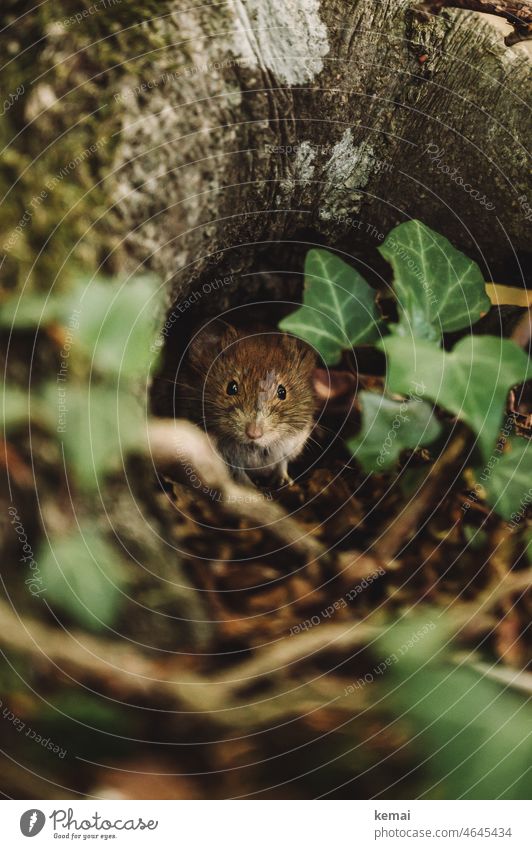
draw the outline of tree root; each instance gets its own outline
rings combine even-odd
[[[238,696],[241,690],[260,679],[286,675],[287,668],[316,657],[322,652],[348,652],[372,642],[379,634],[383,626],[382,619],[345,623],[338,625],[321,623],[320,627],[257,652],[253,657],[214,676],[207,677],[194,674],[188,665],[173,659],[162,663],[159,658],[153,660],[130,646],[77,631],[51,626],[29,618],[21,619],[9,604],[0,600],[0,653],[5,656],[6,650],[28,658],[34,667],[63,682],[69,678],[74,685],[90,682],[102,691],[125,700],[138,700],[142,703],[162,705],[185,712],[230,711],[239,707]],[[532,584],[532,568],[507,574],[502,580],[486,589],[479,602],[457,602],[450,610],[450,636],[471,639],[493,628],[492,610],[510,595],[526,592]],[[249,700],[245,697],[242,706],[247,708]]]

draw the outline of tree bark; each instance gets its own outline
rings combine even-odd
[[[530,59],[507,47],[489,24],[455,9],[424,21],[414,12],[419,0],[236,0],[208,5],[202,0],[106,0],[100,4],[67,0],[36,5],[27,0],[5,0],[0,16],[7,53],[2,73],[0,204],[0,280],[36,313],[32,293],[69,292],[69,277],[153,267],[161,277],[168,309],[181,319],[160,337],[182,338],[195,320],[259,296],[275,301],[298,294],[304,254],[312,243],[337,247],[366,265],[368,275],[386,273],[376,249],[391,226],[418,217],[481,262],[488,280],[524,283],[532,202],[528,163]],[[301,643],[289,640],[284,612],[295,601],[295,620],[305,622],[318,582],[307,566],[319,552],[300,549],[293,581],[278,580],[286,566],[260,537],[253,552],[261,583],[272,583],[272,595],[241,617],[219,600],[232,585],[226,569],[247,503],[237,501],[227,522],[217,518],[217,502],[191,490],[183,505],[166,480],[158,486],[148,457],[127,456],[127,474],[109,476],[97,496],[72,487],[58,435],[31,421],[11,434],[2,452],[6,472],[0,497],[0,539],[5,542],[3,647],[8,657],[52,658],[45,666],[27,663],[34,693],[84,686],[145,705],[141,686],[127,684],[128,670],[111,671],[131,655],[128,671],[153,675],[154,720],[144,719],[137,736],[159,741],[153,721],[186,749],[198,737],[198,762],[215,775],[222,760],[204,754],[211,721],[215,732],[226,701],[208,703],[198,693],[199,720],[190,730],[179,713],[164,726],[160,703],[172,686],[169,655],[192,652],[182,669],[198,666],[210,685],[219,650],[233,665],[239,651],[255,653],[235,670],[234,681],[267,677],[279,658],[260,643],[279,641],[283,664],[298,660]],[[21,558],[21,535],[35,553],[46,538],[63,536],[78,517],[89,519],[128,562],[127,587],[131,594],[108,640],[86,643],[103,657],[99,668],[69,651],[53,604],[28,596]],[[4,371],[8,387],[31,388],[38,401],[40,388],[56,381],[60,348],[51,333],[36,331],[30,319],[11,330]],[[325,690],[301,689],[302,672],[294,674],[300,701],[281,690],[232,702],[227,726],[239,740],[243,727],[253,731],[322,706]],[[32,795],[66,795],[61,764],[58,759]],[[25,759],[7,780],[19,796],[28,790]],[[305,658],[322,639],[328,652],[328,632],[318,630],[304,637]],[[347,522],[359,525],[359,506],[346,483]],[[287,537],[293,527],[274,504],[274,517]],[[20,515],[20,536],[9,519],[11,504]],[[179,704],[191,682],[186,680],[173,700]],[[271,759],[267,741],[255,762]],[[354,715],[353,703],[342,699],[343,709]],[[283,613],[269,629],[275,607]],[[6,739],[17,739],[5,724]],[[382,789],[369,784],[371,797]]]
[[[415,16],[413,2],[290,0],[282,4],[263,0],[239,0],[232,4],[177,11],[156,23],[167,46],[154,57],[148,80],[124,79],[117,98],[123,107],[121,141],[116,160],[119,206],[132,236],[128,237],[136,258],[154,266],[169,282],[173,298],[185,297],[195,279],[213,277],[228,270],[237,273],[228,290],[250,286],[238,275],[263,264],[274,268],[278,243],[287,240],[320,241],[352,251],[374,249],[391,226],[412,217],[421,218],[482,263],[488,279],[522,282],[528,252],[526,202],[531,199],[525,142],[530,128],[529,99],[530,62],[526,56],[503,46],[502,37],[486,22],[454,9],[424,23]],[[302,258],[294,251],[294,268]],[[131,93],[144,83],[144,93]]]
[[[420,10],[429,14],[438,14],[442,8],[458,8],[495,15],[504,19],[513,27],[513,31],[505,39],[505,44],[512,45],[532,38],[532,4],[527,0],[484,0],[428,0],[420,5]]]

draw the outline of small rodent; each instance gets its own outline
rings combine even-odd
[[[312,378],[317,359],[312,349],[299,339],[278,332],[260,329],[244,330],[214,322],[200,331],[190,345],[188,356],[188,378],[180,384],[183,389],[183,408],[191,419],[204,427],[215,440],[218,448],[236,480],[248,483],[259,477],[279,484],[292,483],[287,470],[288,463],[301,453],[312,429],[316,404]]]

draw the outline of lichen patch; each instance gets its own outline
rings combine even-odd
[[[312,144],[308,141],[303,141],[297,148],[290,170],[290,174],[286,179],[282,181],[281,186],[286,194],[292,195],[297,186],[301,186],[313,180],[315,172],[315,166],[314,161],[316,157],[316,151]]]
[[[340,140],[334,145],[330,156],[323,169],[323,187],[320,206],[319,215],[322,220],[326,221],[338,215],[343,215],[355,211],[359,208],[363,194],[362,190],[367,186],[371,177],[380,168],[380,163],[372,146],[365,143],[357,145],[353,143],[352,129],[347,129]]]
[[[323,68],[323,58],[329,51],[327,30],[319,15],[319,0],[300,0],[296,3],[282,2],[278,0],[235,0],[234,7],[236,29],[233,39],[233,51],[252,67],[261,67],[271,72],[278,81],[291,85],[302,84],[313,81]]]

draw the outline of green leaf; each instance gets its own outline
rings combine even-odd
[[[3,394],[3,407],[1,417],[2,429],[9,430],[29,420],[29,400],[28,393],[16,387],[5,386]]]
[[[135,396],[121,387],[103,385],[75,386],[66,383],[63,396],[59,399],[55,385],[48,388],[49,401],[61,402],[61,412],[58,418],[58,436],[62,440],[69,468],[73,470],[77,483],[86,490],[95,490],[102,486],[105,475],[118,471],[123,467],[126,455],[131,452],[138,452],[140,447],[144,445],[143,416],[145,412]]]
[[[358,436],[347,443],[349,449],[367,472],[376,471],[383,471],[393,466],[404,449],[414,449],[432,443],[441,433],[441,425],[434,416],[430,405],[419,399],[413,399],[402,401],[394,401],[376,393],[363,391],[358,394],[362,407],[362,429]]]
[[[115,551],[93,524],[86,524],[68,535],[52,537],[41,549],[37,561],[40,566],[44,584],[43,596],[67,613],[77,622],[94,630],[99,630],[114,622],[119,609],[122,594],[121,590],[125,577],[123,565],[118,559]]]
[[[404,223],[393,229],[379,248],[380,252],[391,265],[394,271],[394,288],[396,293],[401,317],[397,333],[434,340],[439,339],[442,333],[455,331],[473,324],[490,309],[491,302],[485,290],[485,283],[478,265],[455,248],[446,238],[435,232],[418,220],[413,220]]]
[[[62,323],[68,313],[68,305],[64,299],[51,295],[29,292],[22,292],[21,294],[17,293],[8,298],[0,307],[0,327],[22,330],[30,329],[56,322]]]
[[[49,409],[34,392],[30,394],[22,389],[7,384],[4,388],[2,403],[2,409],[0,413],[0,426],[8,432],[22,424],[27,424],[30,420],[46,427],[53,426],[53,419]]]
[[[480,550],[488,544],[489,540],[488,534],[481,528],[470,525],[464,524],[462,529],[468,548],[475,551]]]
[[[156,282],[154,277],[137,277],[117,285],[97,279],[90,282],[79,303],[80,314],[79,327],[76,338],[93,366],[104,375],[119,375],[124,378],[146,377],[149,366],[153,359],[152,345],[155,333],[155,316],[157,312]]]
[[[477,478],[486,491],[487,499],[499,515],[508,520],[520,521],[532,503],[532,443],[526,439],[515,438],[510,441],[505,454],[499,455],[494,452],[491,465],[482,471]]]
[[[446,353],[429,341],[390,335],[378,345],[385,351],[388,363],[387,390],[391,393],[410,394],[415,383],[419,395],[424,394],[437,404],[468,424],[477,435],[479,446],[484,458],[489,458],[497,439],[509,390],[512,386],[524,382],[532,373],[532,368],[525,353],[512,341],[490,336],[469,336],[459,341],[450,354]]]
[[[26,329],[57,322],[69,330],[68,356],[76,359],[80,357],[103,375],[119,375],[124,379],[145,377],[154,357],[155,317],[158,313],[159,301],[156,278],[149,276],[139,276],[123,282],[99,278],[78,280],[72,292],[47,297],[43,294],[30,293],[11,297],[0,307],[0,326]]]
[[[379,316],[375,303],[375,293],[359,273],[332,253],[322,249],[312,249],[307,255],[305,263],[305,282],[303,306],[280,322],[280,328],[302,338],[317,349],[325,363],[331,365],[338,363],[341,357],[342,351],[358,345],[374,342],[380,338]]]
[[[112,702],[104,701],[97,696],[84,692],[79,687],[73,691],[59,690],[43,707],[39,716],[40,721],[59,729],[64,728],[65,719],[72,720],[87,727],[106,731],[112,734],[124,733],[124,725],[134,727],[134,723],[129,722],[130,717],[123,712],[118,704]],[[79,734],[79,729],[75,731]]]
[[[530,727],[529,700],[505,689],[464,664],[457,666],[450,663],[445,651],[455,627],[451,618],[442,620],[440,611],[427,610],[424,618],[406,617],[386,630],[376,645],[383,677],[382,683],[388,694],[382,705],[411,726],[417,744],[427,753],[426,766],[432,777],[430,784],[434,798],[494,799],[498,798],[529,799]]]

